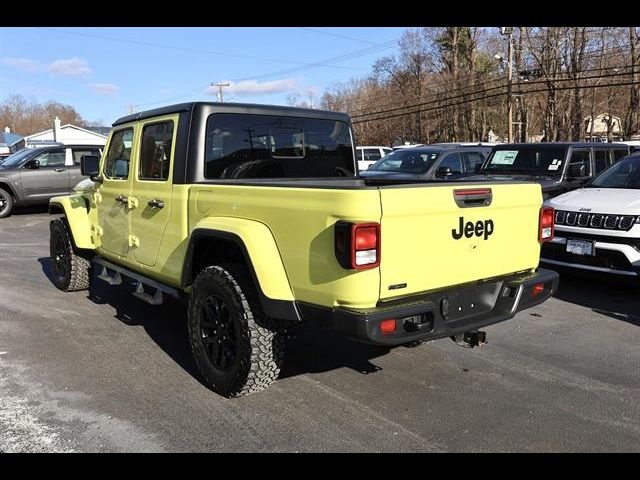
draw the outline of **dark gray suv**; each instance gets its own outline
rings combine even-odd
[[[68,194],[78,182],[84,179],[80,171],[80,160],[83,155],[101,155],[103,146],[97,145],[55,145],[43,147],[24,149],[6,158],[0,165],[0,218],[8,216],[11,212],[14,206],[45,204],[54,196]]]
[[[629,146],[622,143],[570,142],[550,142],[548,143],[521,143],[503,144],[495,146],[481,170],[482,174],[489,176],[490,180],[526,180],[535,181],[541,184],[544,199],[550,198],[585,185],[591,179],[629,153]]]
[[[433,144],[399,149],[387,154],[380,160],[371,166],[368,170],[360,172],[360,177],[369,178],[394,180],[451,180],[456,179],[479,172],[480,168],[491,150],[491,147],[484,146],[452,144]]]

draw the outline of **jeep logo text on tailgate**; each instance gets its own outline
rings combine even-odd
[[[478,237],[484,236],[484,240],[487,240],[494,230],[494,224],[491,219],[483,221],[479,220],[474,224],[473,222],[469,221],[465,223],[463,217],[459,217],[459,223],[458,230],[452,228],[452,235],[455,240],[461,239],[463,235],[468,238],[470,238],[474,235]]]

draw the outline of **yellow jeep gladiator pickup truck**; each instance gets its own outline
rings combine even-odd
[[[518,311],[543,302],[557,289],[558,274],[538,268],[541,242],[553,238],[553,210],[542,208],[541,187],[536,183],[508,182],[501,183],[367,180],[358,178],[350,117],[343,113],[274,106],[198,102],[171,106],[123,117],[115,122],[102,157],[85,156],[82,161],[83,174],[91,177],[71,195],[52,198],[49,212],[62,215],[51,222],[50,250],[56,287],[67,292],[88,289],[93,266],[97,277],[117,285],[125,277],[134,289],[133,295],[157,305],[167,296],[187,299],[190,343],[205,384],[223,396],[234,397],[261,390],[275,381],[283,362],[285,330],[302,321],[320,322],[356,340],[391,346],[449,337],[469,347],[484,341],[479,328],[511,318]]]

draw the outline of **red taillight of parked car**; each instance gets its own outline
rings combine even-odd
[[[544,207],[540,209],[539,226],[539,243],[547,242],[552,240],[554,235],[554,223],[555,213],[553,208],[549,207]]]

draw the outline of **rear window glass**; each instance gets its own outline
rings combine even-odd
[[[204,177],[208,179],[347,177],[354,177],[354,162],[350,128],[348,123],[334,120],[247,114],[225,114],[212,114],[208,119],[206,132]]]

